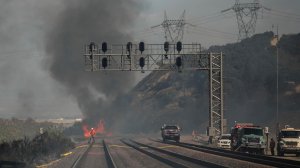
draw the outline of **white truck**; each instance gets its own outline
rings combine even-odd
[[[217,143],[217,147],[219,148],[230,149],[231,147],[231,134],[222,134],[218,139]]]
[[[277,152],[278,156],[284,156],[285,152],[287,154],[296,154],[296,156],[300,156],[300,129],[290,128],[287,128],[280,130],[278,137],[277,148]]]

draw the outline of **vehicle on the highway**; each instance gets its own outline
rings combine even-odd
[[[249,153],[258,154],[264,154],[264,153],[266,146],[266,141],[265,141],[263,128],[256,126],[251,123],[236,123],[234,127],[231,130],[231,148],[233,151],[237,151]]]
[[[295,154],[298,156],[300,156],[300,129],[290,128],[287,128],[280,130],[278,137],[277,150],[278,157],[279,156],[284,156],[285,152],[287,154]]]
[[[180,140],[180,132],[181,130],[179,126],[175,125],[163,125],[161,128],[161,134],[163,141],[170,140],[175,140],[177,142],[181,141]]]
[[[231,134],[222,134],[219,138],[217,142],[217,147],[226,149],[230,149],[231,147]]]

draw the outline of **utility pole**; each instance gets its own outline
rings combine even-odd
[[[279,28],[277,24],[276,32],[276,36],[275,34],[271,41],[271,46],[277,47],[276,48],[276,129],[275,127],[276,131],[277,136],[278,134],[280,129],[279,118],[279,49],[278,45],[279,39]],[[274,27],[273,25],[272,28]]]
[[[208,71],[209,85],[209,129],[209,136],[212,137],[223,134],[223,64],[223,56],[222,52],[216,53],[211,52],[209,53],[205,53],[201,51],[201,45],[196,43],[190,44],[182,44],[179,40],[176,44],[167,42],[163,44],[146,44],[143,42],[136,44],[129,42],[127,44],[109,45],[104,41],[101,46],[92,42],[85,46],[84,57],[86,71],[142,71],[140,72],[149,71],[176,71],[181,72],[182,70],[199,71]]]
[[[161,24],[154,26],[150,27],[152,28],[156,28],[161,26],[164,30],[164,33],[165,41],[173,43],[176,43],[177,41],[181,41],[183,40],[184,30],[185,25],[189,25],[193,26],[192,24],[186,23],[185,18],[185,9],[184,11],[180,17],[180,18],[176,20],[172,19],[168,19],[166,11],[164,13],[164,20]]]
[[[279,52],[278,43],[279,39],[278,28],[278,24],[277,26],[277,30],[276,37],[277,41],[276,46],[276,61],[277,59],[276,72],[277,75],[276,79],[277,77],[276,84],[277,82],[276,87],[276,99],[277,97],[276,106],[277,106],[276,109],[276,126],[277,124],[276,133],[278,135],[280,129],[279,120]]]
[[[238,23],[239,35],[238,40],[241,40],[249,37],[255,33],[256,24],[257,20],[257,14],[260,9],[262,9],[271,10],[263,6],[259,3],[259,0],[253,0],[253,2],[249,3],[240,3],[240,0],[236,0],[234,5],[231,7],[220,12],[222,12],[222,13],[232,10],[236,13],[237,23]]]

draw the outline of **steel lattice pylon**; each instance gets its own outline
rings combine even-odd
[[[201,52],[201,44],[181,44],[181,49],[179,53],[176,46],[179,44],[169,44],[166,52],[166,44],[144,44],[143,51],[139,49],[140,44],[135,44],[129,43],[126,45],[109,45],[102,43],[102,46],[106,46],[106,49],[100,48],[96,43],[92,43],[85,46],[84,61],[85,59],[85,67],[86,71],[142,71],[140,72],[148,71],[171,71],[194,70],[205,70],[209,71],[209,93],[210,97],[209,114],[209,127],[215,132],[209,136],[220,135],[223,133],[223,100],[222,57],[222,53],[205,53]],[[178,58],[180,58],[181,65],[179,67]],[[141,60],[143,60],[143,64],[141,64]]]
[[[263,7],[259,2],[259,0],[253,0],[253,2],[249,3],[240,3],[240,0],[236,0],[235,4],[231,8],[221,11],[223,12],[230,11],[228,10],[233,10],[236,14],[237,21],[239,30],[239,35],[238,39],[241,40],[249,37],[255,33],[256,24],[257,20],[257,12],[261,9],[263,9],[270,10],[270,9]]]
[[[174,43],[178,41],[182,41],[184,33],[184,26],[188,24],[188,25],[192,25],[188,23],[186,23],[185,18],[185,10],[182,14],[179,19],[173,20],[175,19],[168,19],[166,12],[165,10],[164,15],[164,20],[161,24],[154,26],[150,27],[153,28],[160,27],[160,26],[164,29],[165,39],[167,41]]]

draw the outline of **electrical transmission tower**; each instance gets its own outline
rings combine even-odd
[[[164,15],[164,20],[161,24],[154,26],[150,27],[153,28],[160,27],[160,26],[164,29],[165,39],[165,40],[174,44],[174,43],[178,41],[182,41],[184,33],[184,29],[185,25],[192,25],[190,24],[185,22],[185,9],[180,18],[176,20],[171,20],[167,18],[167,14],[165,10]]]
[[[109,45],[105,42],[99,45],[92,42],[91,44],[85,45],[85,49],[84,58],[86,71],[142,71],[140,72],[149,71],[180,71],[184,70],[201,71],[209,71],[209,95],[210,99],[209,108],[209,136],[211,137],[222,134],[224,129],[223,122],[223,78],[222,80],[223,72],[223,65],[222,61],[223,57],[223,53],[207,53],[201,52],[201,45],[196,43],[190,44],[182,44],[180,41],[174,44],[167,42],[163,44],[146,44],[143,42],[136,44],[129,42],[127,44]]]
[[[239,33],[239,38],[237,39],[241,40],[249,37],[255,33],[256,24],[257,20],[257,14],[260,9],[262,9],[271,10],[263,6],[259,3],[259,0],[253,0],[253,2],[249,3],[240,3],[240,0],[236,0],[234,6],[232,6],[232,7],[222,11],[222,13],[229,11],[229,10],[233,10],[236,14],[237,21],[238,25]]]

